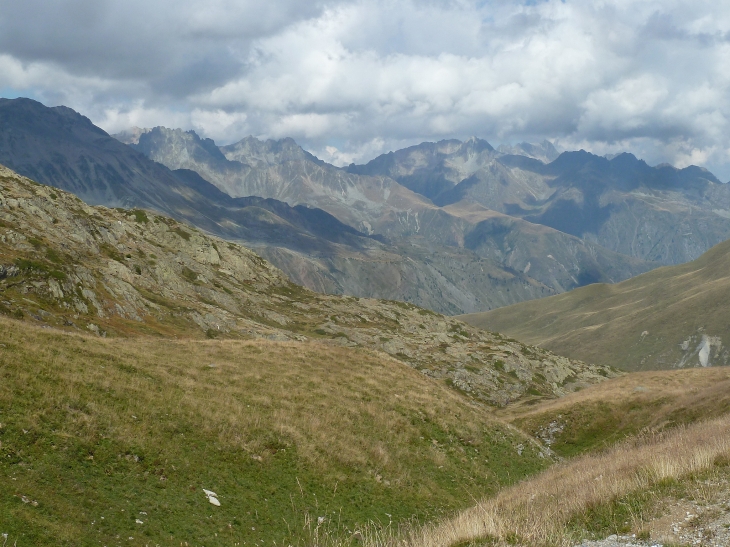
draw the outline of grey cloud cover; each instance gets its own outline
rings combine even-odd
[[[46,103],[72,106],[112,133],[132,125],[189,127],[224,144],[251,134],[264,137],[291,136],[325,160],[341,163],[367,160],[380,152],[425,140],[478,135],[496,143],[549,138],[567,150],[582,147],[600,154],[629,149],[651,163],[698,164],[712,169],[723,179],[730,178],[730,6],[708,1],[634,0],[509,2],[505,1],[434,0],[307,2],[296,0],[243,1],[39,0],[0,0],[0,95],[30,95]]]

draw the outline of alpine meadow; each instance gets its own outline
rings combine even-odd
[[[6,0],[0,9],[0,547],[730,547],[730,74],[727,58],[730,6],[704,0],[506,1],[448,0],[236,0],[125,2]]]

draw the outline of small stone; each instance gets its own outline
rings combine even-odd
[[[215,506],[219,506],[221,505],[218,499],[217,500],[217,495],[215,492],[205,489],[203,489],[203,491],[207,497],[209,502],[213,505]]]

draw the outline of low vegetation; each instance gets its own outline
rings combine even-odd
[[[632,435],[655,434],[675,427],[730,414],[730,367],[717,367],[672,371],[654,371],[629,374],[557,399],[537,405],[517,403],[498,412],[500,416],[541,441],[562,457],[569,457],[590,451],[606,448]]]
[[[730,476],[730,417],[724,417],[677,429],[656,436],[640,438],[598,454],[584,456],[555,466],[537,477],[505,490],[442,522],[409,531],[400,538],[400,544],[422,547],[457,545],[516,545],[568,547],[585,537],[602,537],[619,532],[641,532],[645,525],[644,521],[665,498],[685,494],[697,489],[698,480],[713,475]]]
[[[509,426],[495,420],[490,409],[476,406],[458,393],[391,358],[360,348],[346,348],[311,342],[169,340],[156,338],[108,339],[41,328],[0,317],[0,529],[21,547],[36,545],[267,545],[309,544],[314,534],[333,527],[347,540],[368,523],[402,523],[414,518],[426,522],[467,506],[475,499],[546,468],[551,462],[539,445]],[[202,488],[217,492],[221,507],[210,505]]]
[[[730,417],[727,394],[730,371],[725,368],[630,374],[556,400],[533,405],[525,402],[499,410],[497,414],[530,431],[557,452],[572,457],[519,484],[482,499],[471,508],[431,524],[394,527],[370,526],[365,543],[368,547],[480,546],[569,547],[585,539],[604,538],[612,534],[626,534],[668,545],[699,544],[712,544],[713,532],[703,527],[708,515],[691,514],[683,510],[706,506],[709,517],[730,518],[727,496],[730,492]],[[348,538],[340,534],[320,534],[318,545],[348,545]],[[545,438],[546,428],[559,417],[566,418],[551,438]]]
[[[594,284],[552,297],[530,301],[486,312],[460,316],[465,321],[476,326],[509,334],[526,343],[535,344],[572,358],[593,362],[601,362],[623,370],[632,371],[715,365],[730,365],[730,349],[725,345],[730,338],[726,317],[730,280],[730,241],[725,241],[712,248],[695,261],[675,266],[660,268],[616,284]]]

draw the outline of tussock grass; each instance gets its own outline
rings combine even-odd
[[[320,343],[219,340],[104,339],[32,327],[25,323],[0,317],[0,532],[18,539],[18,545],[116,545],[122,537],[125,545],[179,545],[182,540],[194,545],[273,544],[305,545],[329,535],[347,539],[374,522],[380,530],[417,518],[424,522],[472,504],[473,499],[545,468],[550,462],[526,436],[493,418],[491,409],[477,406],[454,391],[391,358],[366,350],[324,345]],[[216,491],[222,507],[210,506],[201,488]]]
[[[436,524],[410,530],[395,541],[385,541],[390,545],[397,543],[405,546],[436,547],[473,544],[482,545],[567,546],[572,545],[588,531],[580,526],[596,529],[596,519],[603,519],[620,500],[632,495],[637,496],[668,484],[710,471],[717,465],[725,466],[730,460],[730,417],[726,416],[653,436],[638,438],[599,454],[584,456],[553,467],[542,474],[501,492],[491,499],[486,499],[451,518]],[[615,533],[616,529],[602,529],[606,534]]]
[[[730,413],[730,367],[716,367],[669,371],[656,371],[635,373],[618,377],[555,400],[545,401],[538,405],[518,404],[499,410],[497,414],[529,434],[542,438],[559,456],[570,457],[599,448],[605,448],[631,435],[657,432]]]

